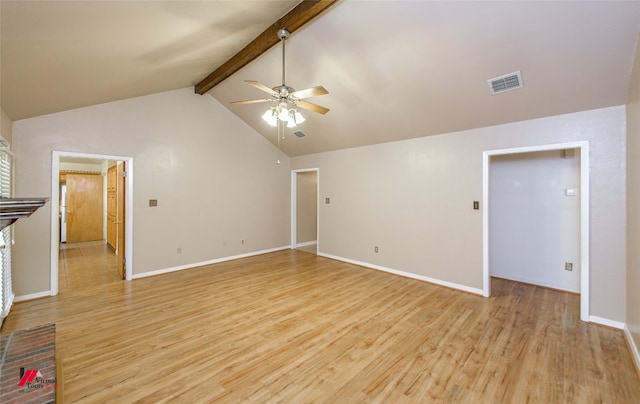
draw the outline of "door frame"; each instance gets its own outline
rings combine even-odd
[[[589,322],[590,312],[590,255],[589,236],[590,232],[589,211],[589,200],[590,196],[589,183],[589,141],[577,141],[564,143],[539,145],[484,151],[483,156],[483,276],[483,296],[489,297],[491,293],[490,284],[489,243],[489,204],[491,203],[489,195],[489,178],[490,160],[491,156],[569,149],[580,149],[580,255],[581,259],[580,278],[580,317],[582,321]]]
[[[52,172],[51,185],[52,183],[50,204],[51,212],[51,237],[50,276],[50,293],[53,297],[58,294],[58,275],[59,269],[58,265],[59,253],[59,220],[60,159],[65,157],[86,158],[100,160],[110,160],[125,161],[127,169],[127,179],[125,187],[125,251],[127,263],[125,274],[125,280],[131,280],[133,271],[133,201],[133,158],[126,156],[119,156],[72,152],[56,151],[52,151]]]
[[[291,171],[291,232],[290,230],[291,240],[290,249],[295,249],[297,245],[297,185],[298,173],[307,172],[316,172],[316,181],[317,179],[316,188],[317,193],[316,204],[316,226],[317,230],[316,239],[317,243],[316,248],[316,253],[320,253],[320,176],[320,172],[319,168],[310,168],[306,169],[296,169]]]

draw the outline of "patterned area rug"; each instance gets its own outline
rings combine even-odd
[[[48,325],[17,331],[11,334],[0,336],[0,403],[54,403],[56,392],[55,331],[55,324]]]

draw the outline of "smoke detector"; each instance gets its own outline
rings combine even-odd
[[[489,86],[493,95],[499,94],[508,91],[516,89],[523,87],[523,83],[521,74],[520,70],[516,72],[510,73],[502,76],[490,79],[488,81]]]

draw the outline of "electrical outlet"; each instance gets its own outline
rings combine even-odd
[[[377,246],[374,247],[374,252],[377,253],[379,252],[379,247]]]
[[[479,201],[474,201],[473,204],[473,209],[475,210],[479,210]]]
[[[327,197],[325,199],[325,204],[330,204],[330,199],[331,198]]]
[[[573,263],[569,262],[565,262],[565,270],[568,271],[572,271],[573,269]]]

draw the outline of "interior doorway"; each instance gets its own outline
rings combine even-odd
[[[491,222],[489,217],[492,206],[490,187],[490,168],[491,159],[499,156],[514,155],[529,153],[553,151],[562,152],[566,150],[575,150],[579,156],[579,194],[566,196],[574,197],[578,200],[579,208],[579,253],[578,251],[580,268],[579,281],[580,305],[580,316],[583,321],[589,321],[589,236],[589,142],[577,142],[535,146],[487,151],[483,153],[483,283],[483,295],[489,297],[491,293],[490,286],[491,269],[490,254],[491,250],[490,246]],[[568,187],[563,191],[569,194],[576,191]]]
[[[490,268],[491,276],[579,294],[580,290],[580,209],[578,196],[580,192],[580,149],[564,149],[492,156],[490,163],[489,220],[490,236]]]
[[[133,162],[131,157],[53,151],[52,157],[51,240],[51,271],[50,280],[51,294],[56,295],[59,291],[60,267],[60,259],[81,255],[90,256],[97,262],[107,262],[115,266],[119,279],[132,280],[132,204]],[[70,209],[69,187],[67,175],[72,180],[81,174],[98,176],[103,184],[100,190],[100,225],[94,225],[99,229],[96,234],[93,230],[90,238],[99,240],[69,239],[70,231],[69,226],[70,216],[78,212],[76,208]],[[61,256],[61,242],[80,241],[71,245],[67,244],[65,250]],[[106,174],[111,168],[114,173],[110,181]],[[112,254],[101,259],[96,255]],[[109,209],[119,203],[120,209]],[[94,214],[92,221],[96,222]],[[111,263],[111,257],[115,257]],[[97,243],[102,245],[91,245]]]
[[[317,254],[319,250],[319,230],[318,221],[319,216],[318,207],[319,183],[319,169],[292,170],[291,187],[291,248],[313,253]]]

